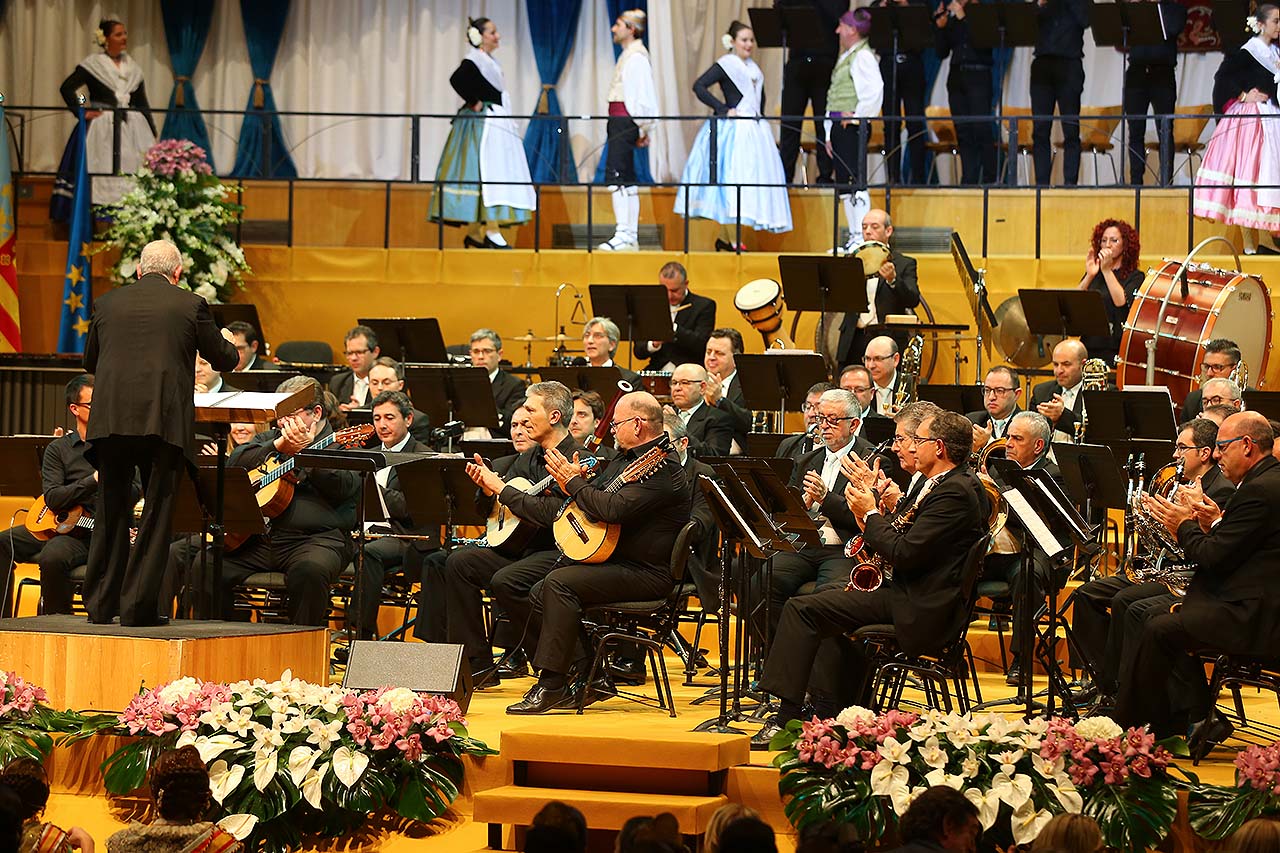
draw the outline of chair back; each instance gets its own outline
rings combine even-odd
[[[1213,109],[1212,104],[1204,104],[1187,107],[1178,106],[1177,113],[1189,113],[1204,114],[1204,118],[1174,118],[1173,123],[1173,140],[1175,149],[1185,151],[1197,146],[1200,138],[1210,119]]]
[[[1105,107],[1085,106],[1081,108],[1080,138],[1084,150],[1104,150],[1110,147],[1110,140],[1119,123],[1122,107],[1118,105]]]
[[[670,565],[672,583],[678,586],[682,583],[686,574],[688,559],[691,552],[693,537],[699,527],[698,523],[691,520],[681,529],[676,538],[673,549]]]
[[[967,553],[960,580],[961,589],[966,608],[971,615],[979,597],[977,593],[978,581],[983,569],[984,559],[987,554],[991,539],[990,535],[984,535],[970,547]]]
[[[292,364],[317,364],[330,365],[334,363],[332,347],[327,342],[311,340],[284,341],[276,348],[275,356],[280,362]]]
[[[1002,112],[1006,118],[1016,117],[1018,121],[1017,126],[1018,133],[1017,146],[1019,150],[1029,150],[1033,145],[1033,123],[1029,118],[1033,113],[1030,107],[1020,107],[1006,106]],[[1001,145],[1007,145],[1007,125],[1000,127]]]
[[[929,130],[934,134],[938,143],[950,146],[956,145],[958,140],[954,121],[951,120],[951,112],[948,107],[936,106],[928,106],[925,110]]]

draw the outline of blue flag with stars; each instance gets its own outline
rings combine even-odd
[[[79,123],[80,153],[77,164],[64,287],[64,294],[58,344],[58,353],[83,353],[91,314],[91,266],[89,256],[92,238],[92,222],[90,210],[91,183],[87,171],[87,153],[85,123],[82,115]]]

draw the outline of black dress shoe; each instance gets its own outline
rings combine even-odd
[[[770,744],[774,736],[782,731],[782,727],[775,718],[767,721],[761,729],[751,738],[750,749],[754,751],[764,751],[770,749]]]
[[[718,237],[715,242],[715,250],[718,252],[731,252],[735,251],[734,245]]]
[[[498,665],[496,673],[499,679],[506,680],[529,677],[528,663],[523,653],[517,653]]]
[[[482,244],[482,247],[490,249],[509,250],[513,248],[510,244],[494,242],[487,234]]]
[[[615,658],[609,666],[608,673],[615,683],[630,686],[641,686],[647,682],[647,669],[643,660],[639,660],[624,658]]]
[[[1191,756],[1195,761],[1200,761],[1207,757],[1214,747],[1225,742],[1234,732],[1234,725],[1225,717],[1215,711],[1211,716],[1195,724],[1191,729],[1188,739],[1188,745]]]
[[[566,687],[555,689],[550,689],[536,683],[526,694],[522,700],[506,708],[506,713],[516,715],[524,715],[541,714],[553,710],[571,706],[565,703],[572,701],[571,691]]]
[[[332,654],[332,661],[344,665],[348,663],[350,654],[350,647],[346,645],[342,645],[334,648]]]
[[[1019,663],[1013,663],[1007,672],[1005,680],[1007,685],[1012,686],[1019,686],[1022,680],[1022,676]]]
[[[464,247],[469,248],[487,248],[487,241],[478,240],[472,237],[469,234],[464,236]]]

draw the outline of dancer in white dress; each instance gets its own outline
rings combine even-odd
[[[464,103],[453,122],[437,168],[436,185],[429,216],[431,220],[470,227],[463,244],[468,248],[511,249],[499,227],[527,222],[536,201],[522,139],[511,116],[511,104],[501,67],[491,54],[499,47],[500,35],[490,18],[471,19],[466,35],[471,48],[449,81]]]
[[[675,211],[678,215],[715,220],[723,225],[715,246],[719,252],[745,249],[736,237],[737,223],[760,231],[783,232],[792,229],[792,217],[783,171],[770,125],[760,119],[764,106],[764,76],[751,56],[755,48],[755,36],[750,26],[735,20],[722,40],[728,52],[694,82],[693,89],[699,100],[711,107],[717,116],[704,124],[694,142],[682,176],[682,184],[676,196]],[[715,175],[711,173],[712,131],[715,127]],[[716,99],[710,88],[718,83],[724,100]]]
[[[656,90],[648,52],[641,40],[647,26],[647,17],[645,11],[634,9],[621,12],[611,28],[614,42],[622,47],[608,91],[607,149],[605,175],[609,186],[616,225],[614,237],[598,246],[603,251],[634,251],[638,249],[639,198],[633,153],[637,147],[646,147],[649,142],[648,131],[658,113]]]

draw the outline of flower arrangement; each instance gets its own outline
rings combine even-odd
[[[494,754],[485,744],[469,737],[458,705],[451,700],[396,688],[358,692],[300,681],[286,671],[277,682],[258,680],[224,684],[185,678],[140,693],[119,716],[119,723],[140,738],[110,755],[102,765],[107,791],[118,795],[142,786],[149,767],[161,750],[193,744],[209,767],[212,794],[222,816],[218,823],[254,848],[281,851],[300,846],[304,834],[333,836],[353,830],[374,811],[386,806],[405,818],[428,822],[443,814],[457,796],[463,775],[462,754]]]
[[[29,758],[41,760],[49,755],[53,748],[53,734],[78,732],[85,718],[73,712],[58,712],[47,706],[47,695],[44,689],[28,682],[12,671],[0,672],[0,767],[17,758]]]
[[[1280,815],[1280,741],[1266,746],[1251,745],[1238,753],[1235,760],[1236,786],[1201,785],[1192,790],[1189,800],[1190,823],[1197,833],[1206,839],[1219,840],[1229,837],[1245,823],[1256,817]]]
[[[826,819],[854,824],[861,839],[872,844],[890,832],[915,797],[933,785],[948,785],[960,791],[977,807],[984,832],[1001,847],[1031,842],[1053,815],[1064,812],[1085,813],[1097,819],[1108,847],[1125,850],[1151,848],[1166,835],[1176,815],[1178,781],[1169,774],[1176,741],[1159,743],[1144,729],[1123,729],[1103,716],[1074,723],[1064,718],[1011,720],[999,715],[917,714],[893,710],[881,715],[855,706],[828,720],[791,721],[770,746],[783,751],[773,762],[781,771],[780,792],[787,800],[784,811],[796,829]]]
[[[241,285],[243,277],[252,272],[241,249],[226,232],[238,220],[243,207],[226,200],[231,191],[211,170],[204,150],[185,139],[159,141],[146,152],[144,165],[135,173],[136,186],[115,204],[104,208],[113,223],[100,237],[99,252],[116,246],[121,254],[110,272],[115,283],[123,286],[134,279],[142,248],[152,240],[165,239],[174,242],[181,252],[184,272],[183,286],[212,302],[222,301]]]

